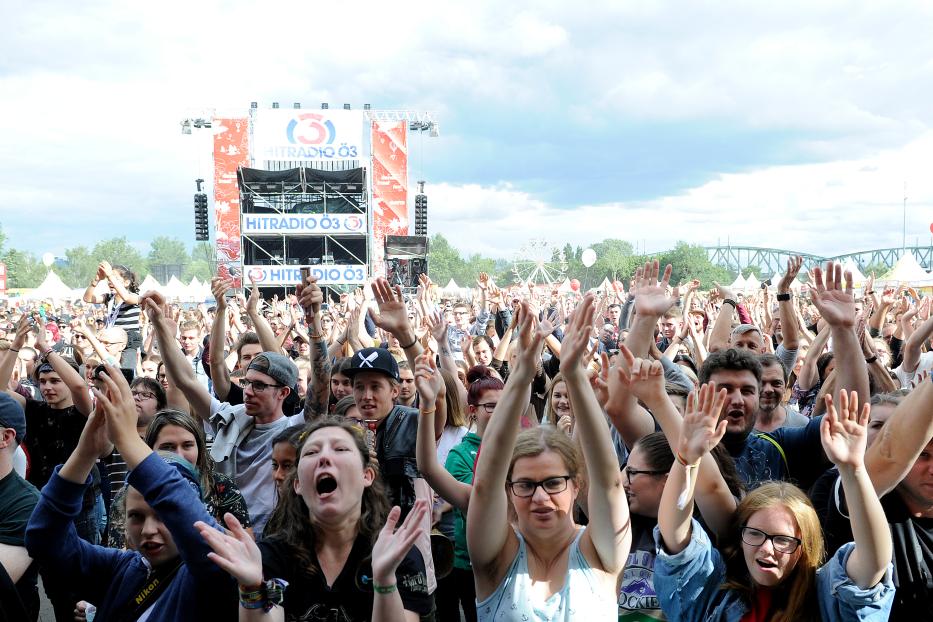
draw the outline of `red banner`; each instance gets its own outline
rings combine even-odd
[[[241,246],[239,189],[237,179],[238,167],[249,165],[248,118],[213,118],[212,123],[214,130],[214,189],[217,259],[217,276],[233,278],[236,287],[241,287]]]
[[[374,276],[385,276],[384,247],[386,235],[408,235],[409,224],[407,199],[408,187],[407,122],[376,122],[372,125],[372,171],[373,251],[372,263]]]

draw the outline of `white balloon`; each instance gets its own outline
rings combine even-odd
[[[55,259],[55,255],[51,252],[43,254],[42,259],[43,264],[47,267],[50,267],[54,263]]]
[[[597,257],[596,252],[591,248],[587,248],[582,252],[581,259],[584,266],[588,268],[595,264]]]

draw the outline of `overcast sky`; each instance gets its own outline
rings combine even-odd
[[[430,233],[441,232],[463,251],[510,257],[532,238],[586,245],[610,236],[626,239],[649,251],[665,250],[679,239],[711,246],[718,241],[830,254],[901,245],[904,182],[908,196],[908,242],[930,243],[933,202],[933,8],[927,1],[871,3],[847,1],[724,2],[706,3],[618,0],[573,2],[368,2],[106,1],[14,3],[4,0],[0,37],[0,220],[12,245],[41,254],[122,234],[143,250],[156,234],[193,241],[192,179],[211,176],[210,136],[182,136],[178,121],[198,111],[245,112],[250,101],[361,106],[434,110],[440,119],[441,137],[415,137],[411,145],[411,179],[427,179]]]

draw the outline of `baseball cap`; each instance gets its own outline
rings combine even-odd
[[[342,372],[346,376],[351,378],[357,373],[371,371],[381,373],[386,375],[397,382],[400,382],[398,364],[396,360],[388,350],[381,348],[371,348],[373,347],[360,350],[351,357],[351,366]]]
[[[736,337],[751,331],[755,331],[761,334],[760,328],[753,324],[741,324],[735,328],[734,328],[731,334],[733,339]]]
[[[12,397],[5,393],[0,392],[0,427],[10,428],[14,430],[16,434],[16,442],[21,444],[25,438],[26,432],[26,423],[24,411],[18,402]]]
[[[254,370],[269,376],[285,387],[294,388],[298,379],[298,370],[294,363],[287,357],[281,354],[270,352],[263,352],[252,359],[246,371]]]

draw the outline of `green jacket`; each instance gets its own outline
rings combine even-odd
[[[463,483],[472,484],[474,467],[481,442],[481,438],[472,432],[468,432],[461,442],[450,450],[445,465],[446,470],[452,474],[455,479]],[[454,567],[467,570],[472,568],[467,547],[465,517],[461,511],[457,510],[456,514],[454,546],[455,550]]]

